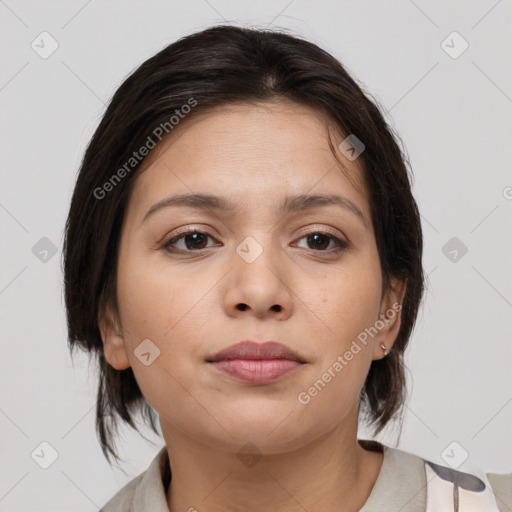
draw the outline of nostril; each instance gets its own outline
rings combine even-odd
[[[238,304],[237,307],[239,310],[243,311],[249,307],[245,304],[241,303],[242,304]]]

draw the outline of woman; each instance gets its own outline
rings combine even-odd
[[[404,356],[424,289],[421,224],[403,153],[375,103],[369,99],[337,60],[314,44],[283,33],[219,26],[182,38],[142,64],[117,90],[84,155],[66,226],[64,254],[65,294],[71,348],[81,347],[97,357],[100,370],[97,409],[97,430],[105,456],[118,458],[113,444],[117,416],[133,427],[132,415],[140,410],[155,432],[156,410],[165,444],[148,469],[120,490],[102,509],[106,512],[125,510],[364,511],[509,510],[511,475],[472,475],[437,465],[400,450],[357,437],[359,420],[368,422],[375,434],[401,413],[405,395]]]

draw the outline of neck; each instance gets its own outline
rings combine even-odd
[[[181,431],[162,425],[170,461],[172,477],[167,493],[167,501],[170,512],[180,511],[206,510],[213,512],[228,511],[261,512],[271,510],[279,510],[285,512],[303,512],[309,510],[356,512],[363,507],[376,481],[382,464],[383,453],[365,449],[359,444],[355,433],[341,425],[317,439],[294,450],[275,454],[258,454],[251,459],[242,457],[234,450],[225,450],[190,439]]]

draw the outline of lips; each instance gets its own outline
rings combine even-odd
[[[243,381],[251,385],[263,385],[270,384],[284,376],[295,373],[306,366],[306,361],[285,345],[271,341],[261,344],[251,341],[243,341],[221,351],[206,360],[214,371],[239,381]]]
[[[249,360],[267,360],[284,359],[301,363],[307,362],[286,346],[278,342],[270,341],[261,344],[253,341],[243,341],[227,348],[217,353],[212,357],[207,359],[207,362],[214,362],[238,359]]]

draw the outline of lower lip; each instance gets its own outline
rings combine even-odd
[[[225,374],[255,384],[265,384],[276,380],[303,365],[303,364],[293,360],[282,359],[260,360],[234,359],[209,363],[215,368]]]

